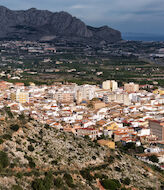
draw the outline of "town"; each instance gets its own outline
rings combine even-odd
[[[133,143],[138,147],[143,146],[145,151],[141,154],[137,154],[138,158],[144,160],[147,155],[157,155],[159,160],[159,166],[163,169],[164,135],[163,129],[164,123],[163,117],[164,111],[164,89],[160,88],[150,91],[143,90],[145,86],[132,83],[125,83],[123,87],[118,87],[118,83],[113,80],[107,80],[102,83],[102,85],[87,85],[89,84],[79,85],[72,83],[63,84],[61,83],[55,83],[52,85],[44,85],[38,86],[31,82],[29,86],[25,86],[24,83],[15,83],[15,84],[4,81],[0,82],[1,95],[0,96],[1,101],[0,108],[9,107],[12,113],[23,114],[53,128],[67,132],[72,133],[76,136],[81,136],[90,138],[92,140],[97,140],[101,145],[105,145],[112,149],[120,143],[125,146],[128,143]],[[4,116],[0,116],[1,121],[5,120]],[[150,89],[154,87],[150,85],[146,85]]]

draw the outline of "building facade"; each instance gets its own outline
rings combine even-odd
[[[149,126],[150,130],[153,135],[157,136],[158,140],[163,141],[164,139],[164,122],[159,120],[150,120],[149,122]]]
[[[138,92],[139,90],[139,84],[131,83],[128,83],[124,84],[124,90],[127,92]]]
[[[118,89],[118,83],[116,81],[112,80],[106,80],[108,81],[104,81],[102,84],[102,88],[105,90],[109,90],[114,91]]]

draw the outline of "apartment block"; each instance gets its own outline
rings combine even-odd
[[[114,91],[118,89],[118,83],[116,81],[112,80],[106,80],[108,81],[104,81],[102,84],[102,88],[105,90],[109,90]]]
[[[25,103],[29,102],[29,93],[27,92],[23,92],[19,90],[17,90],[16,95],[16,101],[20,103]]]
[[[124,84],[124,90],[127,92],[138,92],[139,90],[139,84],[137,84],[130,82],[132,83],[128,83]]]
[[[163,141],[164,139],[164,121],[156,120],[150,120],[149,122],[149,126],[150,130],[153,135],[157,136],[157,137],[159,141]]]

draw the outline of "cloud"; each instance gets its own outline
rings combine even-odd
[[[75,5],[74,5],[69,8],[70,9],[82,9],[89,8],[85,5],[79,4]]]

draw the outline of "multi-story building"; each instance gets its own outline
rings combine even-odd
[[[78,105],[79,104],[83,101],[81,100],[83,100],[82,93],[79,89],[77,92],[77,101],[76,99]]]
[[[164,139],[164,121],[156,120],[150,120],[149,122],[149,126],[150,130],[153,135],[157,136],[158,140],[163,141]]]
[[[100,101],[96,101],[95,103],[94,101],[94,109],[97,109],[95,110],[102,108],[104,108],[106,106],[104,102]]]
[[[111,90],[114,91],[118,89],[118,83],[116,81],[112,80],[111,83]]]
[[[70,92],[64,91],[59,92],[55,93],[55,98],[58,102],[65,103],[70,103],[74,101],[74,94]]]
[[[82,97],[83,100],[91,100],[96,97],[95,96],[96,87],[92,85],[87,85],[89,84],[80,86],[79,92],[80,90]]]
[[[16,96],[16,101],[20,103],[25,103],[29,102],[29,93],[27,92],[22,91],[18,90],[17,89]]]
[[[118,89],[118,83],[116,81],[112,80],[106,80],[108,81],[104,81],[102,84],[102,88],[105,90],[109,90],[114,91]]]
[[[108,81],[104,81],[102,84],[102,88],[106,90],[110,90],[111,88],[111,84],[110,80],[106,80]]]
[[[136,84],[132,82],[130,83],[128,83],[124,84],[124,90],[127,92],[138,92],[139,90],[139,84]]]
[[[131,103],[129,96],[129,94],[123,93],[109,93],[111,94],[104,95],[103,99],[105,103],[115,102],[126,105],[130,105]]]
[[[96,139],[98,135],[98,130],[97,129],[87,128],[78,128],[80,129],[75,129],[76,132],[74,133],[78,136],[87,136],[91,138],[92,139]]]

